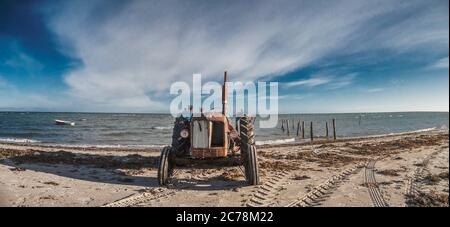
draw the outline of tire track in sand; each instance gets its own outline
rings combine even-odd
[[[339,174],[334,175],[327,180],[321,184],[315,187],[309,192],[302,197],[286,205],[285,207],[310,207],[319,205],[337,189],[342,182],[350,177],[350,175],[355,174],[360,171],[365,164],[364,163],[360,163],[356,165],[339,173]]]
[[[252,196],[244,205],[248,207],[263,207],[272,206],[275,204],[277,197],[284,186],[287,182],[288,176],[291,174],[283,170],[283,172],[277,174],[270,178],[262,185],[258,187],[258,189]]]
[[[419,166],[416,167],[412,173],[407,176],[405,187],[405,193],[406,201],[408,201],[408,199],[413,198],[417,196],[420,196],[421,192],[421,188],[419,183],[424,177],[424,172],[427,171],[427,168],[430,160],[432,159],[439,153],[444,150],[439,150],[441,151],[436,151],[432,153],[427,156],[421,161]],[[404,205],[408,206],[408,202]]]
[[[136,206],[140,204],[148,202],[152,200],[169,197],[174,195],[176,191],[174,190],[169,189],[165,188],[157,188],[134,194],[114,202],[103,205],[102,207],[129,207]]]
[[[368,189],[371,200],[374,207],[385,207],[389,206],[387,202],[384,199],[381,191],[375,178],[375,174],[374,172],[376,160],[372,160],[367,163],[365,167],[364,176],[364,184]]]

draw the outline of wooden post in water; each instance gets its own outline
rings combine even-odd
[[[235,119],[235,123],[236,129],[239,135],[240,135],[240,128],[239,119],[237,116]]]
[[[297,126],[296,136],[300,136],[299,135],[300,121],[298,121]]]
[[[313,140],[313,123],[311,120],[310,127],[310,138],[312,142]]]
[[[282,132],[284,133],[285,130],[284,125],[284,121],[282,118],[281,123],[282,123],[281,128]]]
[[[333,139],[336,140],[336,125],[334,117],[332,120],[333,134]]]
[[[286,124],[287,134],[289,137],[290,133],[289,124],[289,120],[286,120]]]
[[[325,129],[326,135],[325,135],[328,140],[329,135],[328,126],[328,122],[326,122],[325,127]]]
[[[305,139],[305,128],[304,121],[302,121],[302,139]]]

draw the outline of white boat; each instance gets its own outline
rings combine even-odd
[[[58,125],[66,125],[75,126],[75,122],[66,121],[60,120],[55,120],[55,123]]]

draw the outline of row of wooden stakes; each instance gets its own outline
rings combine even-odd
[[[281,130],[284,132],[282,133],[287,132],[288,137],[290,134],[290,125],[289,127],[290,121],[291,121],[293,131],[294,129],[295,131],[295,121],[291,120],[282,119],[281,122]],[[297,123],[296,136],[301,136],[302,139],[305,139],[305,122],[303,121],[298,120]],[[336,121],[333,117],[332,121],[332,125],[333,139],[336,140]],[[310,138],[312,142],[314,138],[313,129],[313,123],[311,120],[310,125]],[[329,136],[329,131],[328,122],[325,122],[325,136],[328,140]]]

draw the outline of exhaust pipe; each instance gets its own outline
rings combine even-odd
[[[222,113],[225,117],[227,113],[227,109],[228,91],[226,83],[227,83],[227,71],[225,71],[224,74],[224,82],[222,90]]]

